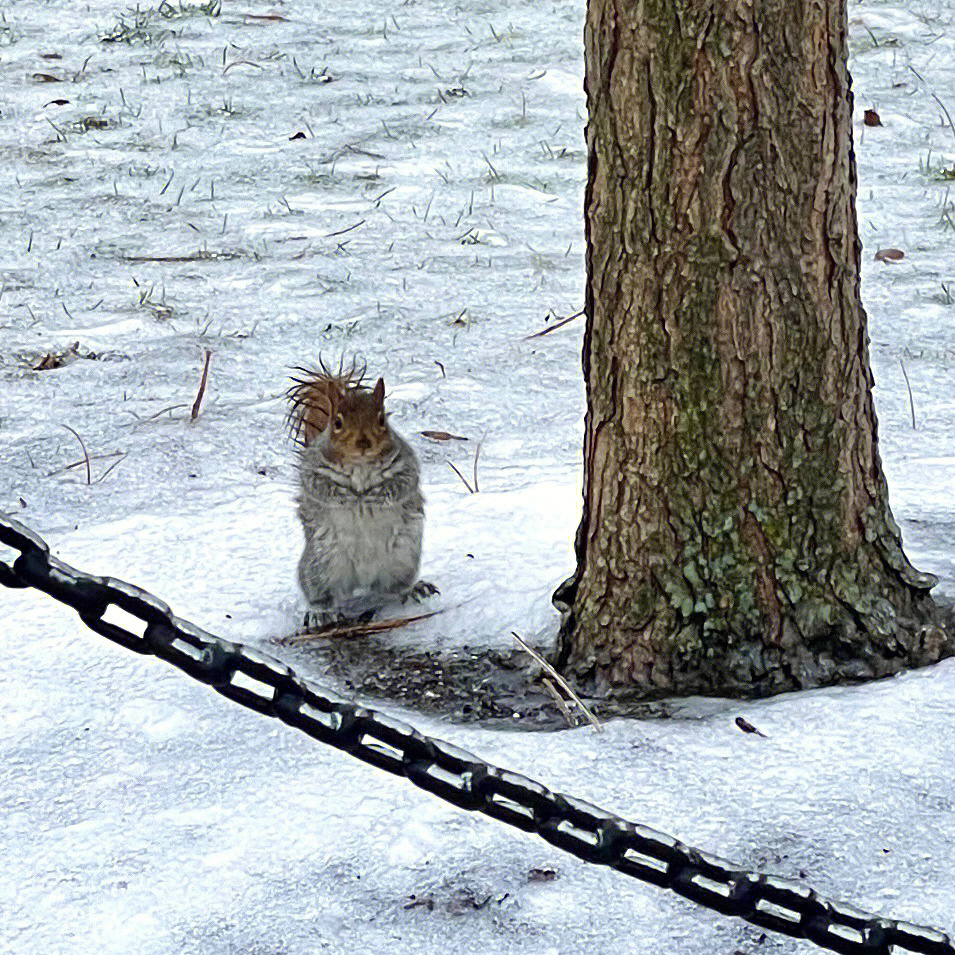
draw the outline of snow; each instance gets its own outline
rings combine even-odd
[[[68,563],[142,584],[201,626],[280,655],[302,672],[346,685],[313,649],[275,643],[296,628],[302,607],[293,578],[301,540],[294,512],[294,456],[283,434],[283,393],[289,367],[357,351],[388,384],[391,418],[419,452],[429,501],[424,574],[441,588],[441,616],[367,642],[376,653],[461,654],[465,647],[511,651],[511,629],[540,647],[554,639],[553,587],[570,571],[580,496],[580,321],[533,340],[525,338],[583,303],[582,3],[441,2],[256,5],[226,0],[218,18],[175,5],[139,18],[122,3],[8,0],[0,13],[0,433],[0,506],[34,526]],[[235,706],[157,662],[136,657],[85,630],[68,610],[35,593],[4,592],[0,722],[0,953],[271,955],[356,951],[526,953],[807,952],[812,946],[774,937],[564,855],[537,840],[441,803],[406,784]],[[673,719],[609,720],[605,731],[513,732],[378,701],[374,704],[502,765],[751,867],[795,878],[866,908],[951,930],[955,865],[955,665],[951,662],[873,685],[792,695],[757,703],[686,701],[667,706]],[[955,111],[955,15],[949,3],[858,3],[850,10],[864,284],[884,467],[910,558],[955,595],[955,265],[955,204],[937,170],[955,167],[955,137],[932,93]],[[205,347],[214,353],[201,417],[189,423]],[[54,370],[31,372],[39,358],[79,343],[76,359]],[[480,439],[479,492],[471,495],[447,463],[469,478]],[[103,45],[121,15],[137,39]],[[429,428],[470,438],[438,445],[419,436]],[[73,427],[94,457],[88,486],[78,444]],[[768,737],[744,736],[733,723],[742,714]],[[902,262],[875,262],[875,250],[903,249]],[[862,109],[877,108],[884,126],[863,127]]]

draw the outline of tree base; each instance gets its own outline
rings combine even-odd
[[[587,695],[644,700],[693,695],[761,698],[788,691],[857,683],[892,676],[904,670],[926,666],[955,654],[955,605],[935,603],[926,593],[914,592],[908,606],[892,615],[890,626],[877,631],[841,608],[834,622],[802,634],[792,620],[784,620],[779,641],[769,643],[756,634],[722,635],[721,646],[703,646],[704,620],[686,623],[667,606],[638,632],[616,632],[604,627],[597,633],[583,629],[574,608],[576,584],[573,577],[556,590],[553,600],[562,617],[553,665]]]

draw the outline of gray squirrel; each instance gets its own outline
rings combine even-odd
[[[384,408],[384,381],[380,377],[372,390],[362,386],[357,369],[332,375],[323,364],[318,371],[304,370],[288,393],[291,406],[289,417],[293,432],[300,444],[298,511],[306,539],[298,570],[299,581],[309,606],[304,623],[306,630],[326,629],[345,622],[370,620],[382,605],[397,600],[422,599],[438,591],[432,584],[417,580],[424,523],[424,511],[417,460],[411,448],[389,424]]]

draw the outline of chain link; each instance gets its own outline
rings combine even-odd
[[[674,892],[706,908],[847,955],[888,955],[899,950],[927,955],[955,955],[953,940],[941,931],[873,915],[826,898],[798,882],[744,870],[647,827],[630,822],[573,797],[554,793],[533,779],[493,766],[454,745],[423,735],[411,726],[341,698],[304,680],[279,661],[256,650],[219,638],[174,615],[166,604],[144,590],[112,578],[87,575],[51,556],[45,542],[22,524],[0,512],[0,544],[19,552],[12,563],[6,563],[0,547],[0,584],[13,588],[33,587],[74,608],[89,628],[132,651],[158,656],[237,703],[281,721],[381,769],[406,778],[420,788],[459,807],[478,812],[537,835],[561,850]],[[143,625],[140,632],[103,619],[110,606],[116,606]]]

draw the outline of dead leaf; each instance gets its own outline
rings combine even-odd
[[[306,135],[303,131],[298,131],[293,135],[289,137],[290,141],[301,140],[306,139]]]
[[[528,871],[527,878],[528,882],[548,882],[557,879],[557,873],[555,869],[547,867],[545,868],[532,868]]]
[[[99,117],[91,116],[86,116],[81,122],[82,126],[87,130],[96,129],[105,129],[109,125],[108,120]]]
[[[244,15],[246,21],[250,21],[263,23],[278,22],[285,22],[287,18],[279,14],[272,13],[266,14],[254,14],[248,13]]]
[[[42,59],[51,60],[61,60],[62,56],[58,53],[54,52],[48,53],[41,53],[40,55]]]
[[[864,111],[864,124],[868,126],[882,126],[883,124],[877,111],[873,109],[868,109]]]
[[[50,83],[54,83],[63,81],[60,78],[48,73],[38,73],[40,72],[32,74],[32,78],[37,82]]]
[[[411,909],[419,907],[425,908],[430,911],[434,910],[434,899],[431,895],[419,897],[412,894],[409,898],[409,900],[404,906],[405,909]]]
[[[52,100],[45,104],[45,106],[55,105],[60,106],[68,105],[71,102],[67,99],[62,98],[58,98]]]
[[[744,717],[740,716],[735,719],[736,726],[745,733],[754,734],[763,738],[767,738],[766,734],[762,733],[759,729],[747,721]]]
[[[438,431],[426,430],[419,432],[425,437],[435,441],[451,441],[449,440],[465,441],[470,440],[466,437],[460,436],[444,431]]]
[[[892,248],[878,250],[874,256],[875,260],[883,262],[896,261],[902,260],[904,257],[904,252],[898,249]]]

